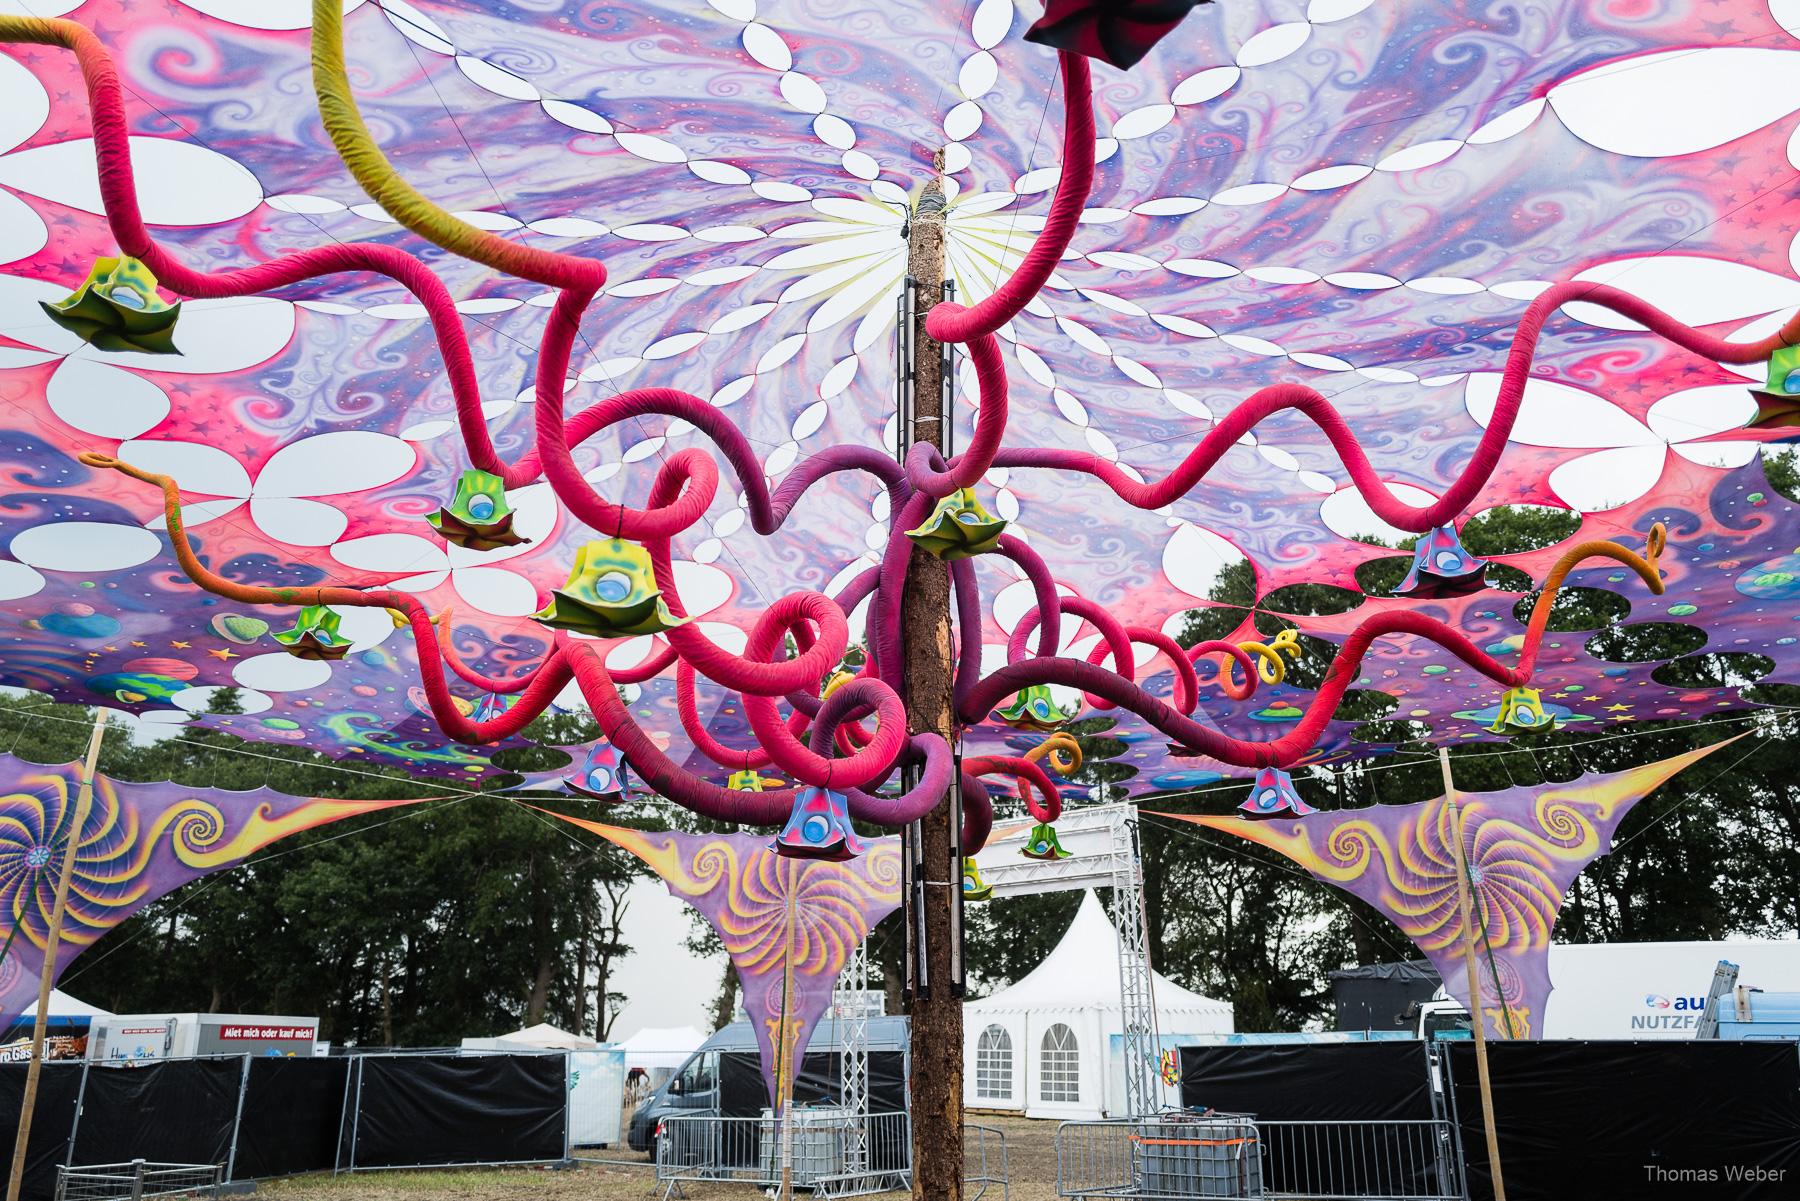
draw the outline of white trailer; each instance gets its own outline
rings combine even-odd
[[[1740,983],[1768,992],[1800,992],[1800,940],[1757,940],[1583,944],[1551,944],[1547,964],[1553,988],[1544,1013],[1541,1038],[1552,1039],[1611,1040],[1692,1040],[1716,966],[1722,959],[1740,965]],[[1442,1028],[1449,1014],[1466,1015],[1454,1001],[1434,1001],[1422,1006],[1417,1029]]]
[[[142,1061],[200,1056],[245,1054],[313,1057],[318,1031],[317,1017],[196,1013],[108,1015],[94,1019],[89,1031],[88,1058],[94,1061]]]

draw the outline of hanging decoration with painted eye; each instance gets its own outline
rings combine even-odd
[[[333,661],[343,659],[351,645],[351,641],[339,633],[341,618],[338,613],[323,605],[311,605],[301,609],[292,628],[272,633],[272,637],[284,647],[290,655],[300,659]]]
[[[1067,710],[1056,704],[1049,685],[1035,684],[1022,688],[1008,704],[994,711],[995,716],[1007,725],[1017,729],[1041,732],[1053,732],[1075,718],[1079,712],[1079,706]]]
[[[1555,714],[1546,709],[1541,699],[1540,690],[1536,688],[1518,687],[1507,690],[1492,723],[1488,728],[1490,732],[1511,734],[1553,731],[1557,725]]]
[[[968,558],[994,550],[1008,523],[991,515],[980,502],[971,488],[964,488],[942,498],[929,518],[917,528],[906,531],[906,535],[919,547],[940,560],[949,561]]]
[[[55,324],[102,350],[165,354],[180,354],[172,339],[182,305],[165,302],[158,292],[156,276],[139,260],[124,256],[97,258],[81,286],[59,301],[41,301],[40,306]]]
[[[771,845],[778,855],[791,858],[843,861],[854,858],[865,850],[865,843],[852,827],[845,794],[819,788],[805,788],[799,792],[787,823]]]
[[[728,779],[727,788],[734,791],[760,793],[776,782],[761,775],[753,768],[746,768],[732,773]]]
[[[471,468],[460,475],[450,504],[425,518],[446,541],[476,551],[485,551],[529,542],[513,529],[515,514],[506,499],[504,483],[499,476]]]
[[[494,720],[504,715],[517,697],[493,693],[486,693],[476,701],[472,714],[472,720],[483,723]]]
[[[1072,857],[1072,853],[1062,847],[1053,824],[1045,822],[1034,825],[1020,851],[1021,855],[1027,858],[1044,861],[1054,861]]]
[[[613,803],[623,801],[630,786],[630,763],[610,743],[598,742],[591,747],[576,774],[565,781],[565,787],[570,791],[592,799]]]
[[[531,616],[544,625],[603,638],[637,636],[664,632],[686,623],[688,619],[671,614],[656,585],[649,553],[639,544],[616,538],[586,543],[578,553],[566,585],[555,591],[547,607]]]
[[[1437,528],[1419,538],[1415,546],[1412,565],[1402,584],[1394,590],[1394,595],[1422,599],[1443,599],[1473,594],[1486,586],[1485,573],[1489,564],[1487,560],[1474,556],[1464,547],[1455,526],[1447,525]]]
[[[1258,773],[1250,795],[1238,808],[1246,814],[1257,817],[1267,817],[1283,814],[1298,817],[1315,812],[1314,808],[1301,799],[1288,772],[1273,768],[1263,768]]]
[[[992,897],[992,887],[983,880],[979,872],[976,860],[972,857],[965,857],[962,861],[962,891],[963,899],[968,902],[986,901]]]
[[[1789,427],[1800,425],[1800,345],[1779,348],[1770,357],[1765,382],[1761,388],[1751,388],[1751,395],[1758,407],[1757,417],[1750,423],[1751,428]]]

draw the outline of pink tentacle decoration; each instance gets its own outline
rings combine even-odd
[[[1253,697],[1259,684],[1258,665],[1250,653],[1237,644],[1221,640],[1206,640],[1186,650],[1185,655],[1191,666],[1196,665],[1200,659],[1211,654],[1222,654],[1228,658],[1217,665],[1215,682],[1233,701],[1243,701]],[[1235,681],[1231,668],[1233,661],[1244,671],[1245,681],[1241,686]]]
[[[1172,638],[1158,630],[1137,626],[1125,627],[1125,633],[1133,643],[1152,646],[1169,659],[1175,670],[1174,706],[1179,712],[1191,714],[1198,703],[1198,681],[1194,667],[1183,648]],[[1110,643],[1103,641],[1088,654],[1088,662],[1101,666],[1113,654]],[[1110,701],[1089,696],[1085,702],[1093,708],[1104,710],[1116,707]]]
[[[1048,775],[1035,761],[1018,757],[990,756],[964,760],[964,770],[979,777],[998,774],[1011,775],[1018,780],[1020,797],[1036,820],[1040,822],[1054,822],[1060,817],[1062,810],[1062,797]]]
[[[1079,597],[1066,597],[1059,600],[1062,611],[1079,617],[1093,624],[1102,636],[1102,645],[1114,660],[1115,670],[1129,681],[1135,676],[1136,667],[1132,639],[1124,626],[1104,608]],[[1026,612],[1015,628],[1008,646],[1008,661],[1015,662],[1022,657],[1024,644],[1033,629],[1037,628],[1040,619],[1037,610]],[[1103,699],[1084,694],[1084,702],[1092,707],[1104,709],[1113,707]]]
[[[1008,420],[1008,391],[1004,365],[996,339],[990,334],[983,334],[971,340],[968,347],[970,358],[975,367],[980,405],[973,437],[968,448],[953,458],[947,469],[939,470],[942,460],[937,448],[924,442],[914,444],[906,458],[907,479],[913,488],[934,498],[941,498],[961,488],[972,487],[981,480],[1000,448]]]
[[[1045,223],[1033,245],[1009,278],[988,298],[970,309],[954,303],[939,303],[927,315],[926,333],[941,343],[967,343],[993,333],[1019,313],[1042,290],[1071,241],[1094,179],[1096,131],[1091,96],[1091,78],[1086,58],[1063,51],[1059,54],[1066,109],[1061,177]]]
[[[963,855],[971,858],[984,848],[993,826],[993,807],[989,793],[982,780],[964,769],[959,775],[962,796],[963,820],[961,833]]]
[[[1529,681],[1529,670],[1517,671],[1498,662],[1454,628],[1414,611],[1380,613],[1358,626],[1345,641],[1301,721],[1284,735],[1267,743],[1231,738],[1176,711],[1121,675],[1083,661],[1063,658],[1034,659],[1002,667],[976,686],[962,708],[964,720],[977,720],[1006,695],[1030,684],[1056,683],[1083,688],[1135,713],[1184,747],[1233,765],[1247,767],[1279,766],[1297,761],[1313,747],[1357,673],[1361,661],[1375,638],[1389,633],[1409,633],[1430,639],[1495,681],[1512,687]]]
[[[721,821],[755,825],[778,825],[786,822],[793,798],[782,793],[757,793],[729,790],[689,774],[676,765],[635,722],[622,700],[597,651],[587,643],[569,643],[567,658],[579,687],[604,735],[658,793],[701,815]]]

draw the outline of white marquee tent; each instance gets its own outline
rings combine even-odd
[[[649,1072],[653,1082],[658,1083],[684,1064],[690,1055],[706,1041],[708,1034],[691,1026],[664,1028],[644,1028],[617,1044],[625,1053],[628,1068],[640,1067]]]
[[[1075,1119],[1124,1116],[1118,935],[1095,893],[1089,890],[1063,939],[1036,969],[1008,988],[964,1006],[965,1105],[970,1108],[1008,1110],[1044,1118]],[[1152,984],[1161,1047],[1171,1049],[1198,1036],[1233,1032],[1231,1005],[1188,991],[1157,973]]]

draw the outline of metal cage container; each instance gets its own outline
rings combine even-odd
[[[139,1201],[143,1198],[164,1197],[218,1197],[220,1193],[224,1166],[157,1163],[137,1160],[129,1163],[82,1166],[58,1166],[54,1201]]]
[[[1259,1198],[1263,1196],[1262,1161],[1257,1127],[1249,1115],[1171,1113],[1137,1124],[1131,1135],[1134,1179],[1146,1195],[1173,1197]]]

